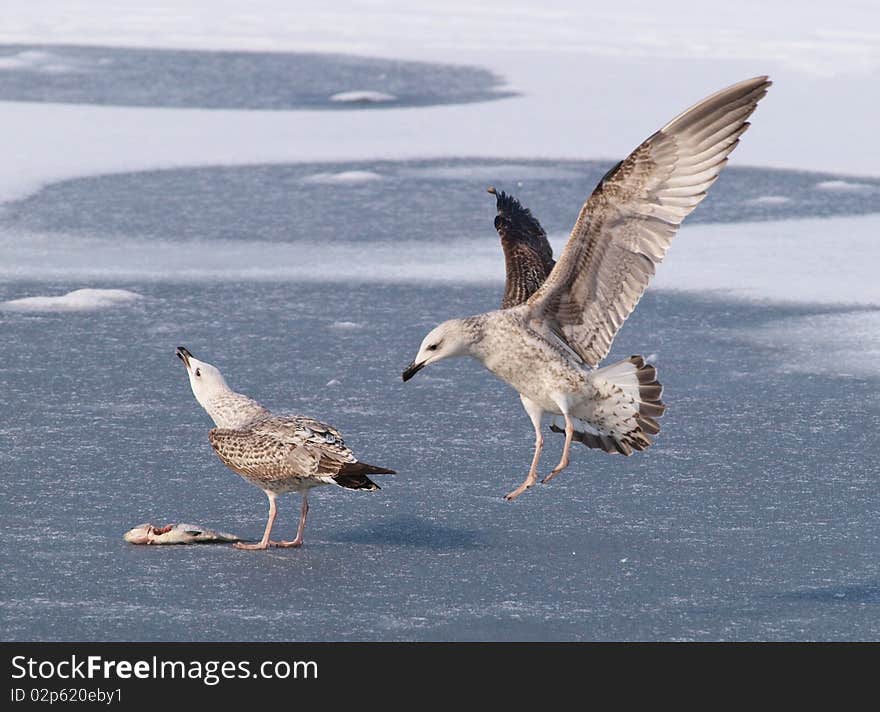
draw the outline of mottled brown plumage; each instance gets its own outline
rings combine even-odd
[[[224,464],[256,486],[279,494],[294,491],[301,491],[323,484],[333,484],[352,489],[377,490],[378,486],[366,477],[367,474],[394,474],[391,470],[358,462],[351,450],[346,446],[339,431],[317,420],[301,416],[277,416],[271,415],[235,429],[214,428],[209,434],[210,443]]]
[[[517,199],[503,191],[498,191],[493,187],[489,187],[488,192],[496,196],[497,214],[493,223],[500,237],[505,260],[506,274],[505,291],[501,308],[506,309],[523,303],[541,286],[555,265],[551,248],[545,232],[536,218]]]
[[[378,490],[378,486],[368,478],[368,474],[395,474],[392,470],[360,462],[345,444],[339,431],[323,422],[300,415],[275,415],[256,401],[231,389],[217,368],[195,358],[185,347],[178,347],[177,355],[185,365],[194,395],[217,426],[209,432],[209,441],[222,462],[250,483],[264,491],[270,501],[269,516],[261,542],[253,544],[235,543],[236,548],[264,549],[269,546],[296,547],[301,545],[308,511],[308,491],[322,485],[333,485],[354,490]],[[296,538],[291,541],[273,542],[269,540],[276,514],[276,497],[287,492],[301,492],[302,508]]]

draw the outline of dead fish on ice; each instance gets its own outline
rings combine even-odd
[[[146,523],[133,528],[124,534],[124,540],[129,543],[139,545],[167,545],[203,543],[224,543],[241,541],[239,537],[226,533],[214,531],[201,526],[181,523],[171,524],[159,527]]]

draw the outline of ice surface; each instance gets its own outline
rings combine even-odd
[[[22,280],[140,280],[182,282],[201,280],[339,282],[418,284],[424,283],[501,284],[504,278],[503,263],[492,228],[487,224],[481,237],[427,242],[402,236],[396,242],[351,239],[285,242],[253,240],[149,239],[106,240],[75,234],[52,237],[53,249],[47,253],[44,248],[45,238],[0,232],[0,278]],[[880,226],[880,214],[858,217],[683,226],[663,264],[657,268],[653,289],[709,292],[721,297],[794,303],[880,305],[880,281],[875,279],[875,261],[854,256],[875,254]],[[550,234],[555,254],[561,254],[567,235]]]
[[[146,297],[128,308],[81,314],[0,314],[4,336],[0,389],[13,417],[0,427],[11,442],[0,485],[6,544],[0,551],[3,574],[0,631],[4,640],[582,640],[876,640],[880,635],[877,607],[880,546],[876,375],[784,372],[785,353],[747,340],[740,330],[798,320],[830,313],[830,308],[778,307],[662,292],[649,293],[619,335],[611,360],[633,353],[656,353],[668,408],[655,446],[628,459],[576,447],[569,471],[510,505],[500,497],[524,477],[534,437],[516,394],[470,361],[432,366],[404,385],[399,376],[429,326],[448,316],[471,314],[497,305],[501,286],[280,284],[132,283]],[[362,460],[396,469],[373,494],[325,488],[315,491],[303,549],[257,553],[210,547],[128,547],[118,535],[148,515],[166,521],[199,521],[214,528],[258,539],[266,519],[265,496],[219,463],[206,440],[212,424],[194,400],[174,348],[182,343],[220,366],[231,384],[276,410],[306,413],[336,425]],[[300,501],[292,494],[280,499],[277,535],[287,537],[295,530]],[[548,432],[542,473],[556,463],[562,439]],[[325,326],[348,319],[368,325],[350,335]],[[206,608],[200,589],[210,590],[229,603]],[[23,286],[0,282],[0,300],[15,297]]]
[[[756,0],[736,4],[673,1],[647,14],[636,0],[604,5],[563,0],[538,8],[492,0],[477,10],[465,5],[384,0],[381,13],[368,6],[349,6],[329,12],[273,0],[228,13],[218,12],[208,0],[161,1],[147,13],[118,13],[111,1],[8,0],[0,40],[8,42],[100,44],[212,49],[351,52],[389,58],[481,65],[502,76],[519,96],[483,104],[375,111],[293,112],[242,112],[134,109],[18,103],[4,106],[4,131],[15,137],[0,166],[0,201],[19,197],[52,181],[76,176],[190,165],[458,156],[592,158],[624,156],[661,125],[702,96],[745,77],[769,72],[776,83],[732,160],[738,165],[756,164],[876,175],[880,158],[874,136],[877,97],[873,80],[880,62],[880,36],[863,29],[876,25],[877,9],[872,4],[846,0],[832,6],[812,4],[795,12]]]
[[[28,312],[79,312],[103,309],[140,299],[141,295],[134,292],[122,289],[103,289],[85,288],[72,291],[66,294],[57,296],[40,296],[22,297],[0,302],[0,309],[7,311]]]
[[[161,108],[195,108],[260,110],[349,110],[353,104],[364,109],[380,103],[398,107],[486,101],[503,97],[500,78],[481,67],[384,59],[375,57],[299,52],[220,51],[63,45],[0,45],[0,100]],[[368,82],[374,91],[330,93]]]
[[[561,0],[529,5],[506,1],[308,6],[270,0],[222,12],[209,0],[156,0],[147,12],[122,12],[109,0],[6,0],[0,41],[283,51],[332,51],[480,65],[505,77],[517,97],[466,106],[268,112],[5,103],[0,201],[12,201],[59,179],[101,176],[5,205],[0,239],[0,300],[122,283],[146,297],[126,307],[79,314],[0,312],[4,336],[0,391],[16,418],[0,427],[6,443],[0,489],[6,538],[0,624],[3,640],[622,640],[878,639],[878,591],[877,376],[866,364],[877,360],[876,216],[839,216],[870,210],[871,191],[817,189],[816,182],[868,183],[880,163],[875,133],[880,45],[874,4],[853,0],[791,8],[755,0],[735,4],[670,1],[654,12],[635,0],[606,4]],[[754,191],[733,191],[707,212],[719,218],[836,214],[838,218],[731,224],[687,222],[648,293],[620,333],[611,356],[652,353],[669,407],[655,447],[626,460],[578,448],[569,472],[510,506],[499,496],[523,478],[534,435],[515,395],[471,362],[437,365],[404,385],[399,374],[428,328],[444,318],[491,309],[500,301],[502,261],[491,223],[493,203],[466,202],[485,191],[486,165],[440,165],[430,192],[407,195],[382,160],[473,156],[511,165],[500,188],[521,190],[550,232],[557,253],[589,184],[582,174],[529,182],[531,159],[620,158],[683,107],[728,83],[766,71],[776,83],[730,163],[834,170],[801,190],[802,174],[752,173]],[[214,459],[205,437],[210,424],[191,396],[173,348],[181,342],[217,362],[235,385],[275,409],[302,412],[333,422],[364,460],[398,469],[372,497],[321,489],[316,496],[303,550],[258,554],[219,549],[124,547],[117,534],[148,511],[260,536],[265,499]],[[260,166],[273,190],[227,166],[342,161],[306,174],[372,171],[384,180],[313,184]],[[299,502],[291,496],[280,503],[279,532],[293,531]],[[192,590],[220,591],[229,605],[206,608]],[[321,100],[351,86],[379,86],[363,81],[321,90]],[[548,437],[544,469],[558,452],[559,438]],[[164,177],[119,175],[142,169],[162,170]]]

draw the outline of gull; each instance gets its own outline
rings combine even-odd
[[[322,485],[334,485],[348,489],[374,491],[380,488],[366,476],[372,474],[396,474],[391,470],[360,462],[345,444],[339,431],[323,422],[301,415],[275,415],[256,401],[231,389],[218,369],[213,365],[197,359],[184,347],[177,347],[176,354],[186,367],[193,394],[217,426],[209,432],[209,441],[223,463],[250,483],[263,490],[269,500],[269,515],[262,539],[257,543],[249,544],[238,541],[232,545],[241,549],[265,549],[269,547],[301,547],[308,510],[308,491]],[[278,496],[290,492],[302,492],[302,507],[296,538],[291,541],[271,541],[270,536],[277,513],[276,500]]]
[[[617,332],[636,306],[684,218],[701,202],[749,125],[747,120],[771,84],[765,75],[735,84],[707,97],[663,126],[606,174],[583,205],[561,257],[541,286],[523,304],[439,324],[423,340],[416,356],[402,374],[405,382],[426,366],[450,357],[470,356],[482,362],[488,370],[517,390],[535,431],[534,455],[524,483],[505,496],[511,502],[537,482],[537,469],[544,442],[540,427],[544,414],[553,415],[552,431],[566,434],[560,462],[541,482],[548,483],[569,465],[572,440],[612,453],[628,454],[649,447],[660,428],[656,420],[665,410],[655,368],[638,355],[600,368]],[[555,425],[561,415],[565,427]]]

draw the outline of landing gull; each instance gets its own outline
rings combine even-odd
[[[185,347],[177,347],[176,354],[186,367],[191,387],[196,399],[218,426],[209,432],[209,441],[223,463],[247,481],[263,490],[269,500],[269,516],[261,542],[251,544],[235,541],[234,546],[241,549],[265,549],[271,545],[279,547],[301,547],[308,510],[308,491],[320,485],[334,485],[348,489],[373,491],[380,488],[366,476],[372,474],[395,474],[392,470],[360,462],[345,444],[339,431],[328,425],[312,418],[296,415],[275,415],[256,401],[231,389],[218,369],[211,364],[198,360]],[[276,502],[277,496],[290,492],[302,492],[302,507],[296,538],[291,541],[270,541],[270,535],[277,513]]]
[[[660,428],[656,420],[665,410],[655,368],[638,355],[599,369],[619,329],[637,304],[684,218],[700,203],[749,125],[747,120],[771,84],[766,75],[739,82],[702,100],[657,131],[605,175],[583,206],[562,255],[542,285],[522,305],[441,323],[425,337],[415,358],[402,374],[405,382],[429,364],[455,356],[471,356],[518,391],[535,430],[535,450],[525,482],[505,496],[511,501],[535,484],[543,442],[540,424],[545,413],[564,418],[564,429],[551,424],[552,431],[566,433],[560,463],[541,481],[547,483],[568,466],[571,442],[576,439],[589,447],[626,455],[649,447]]]

